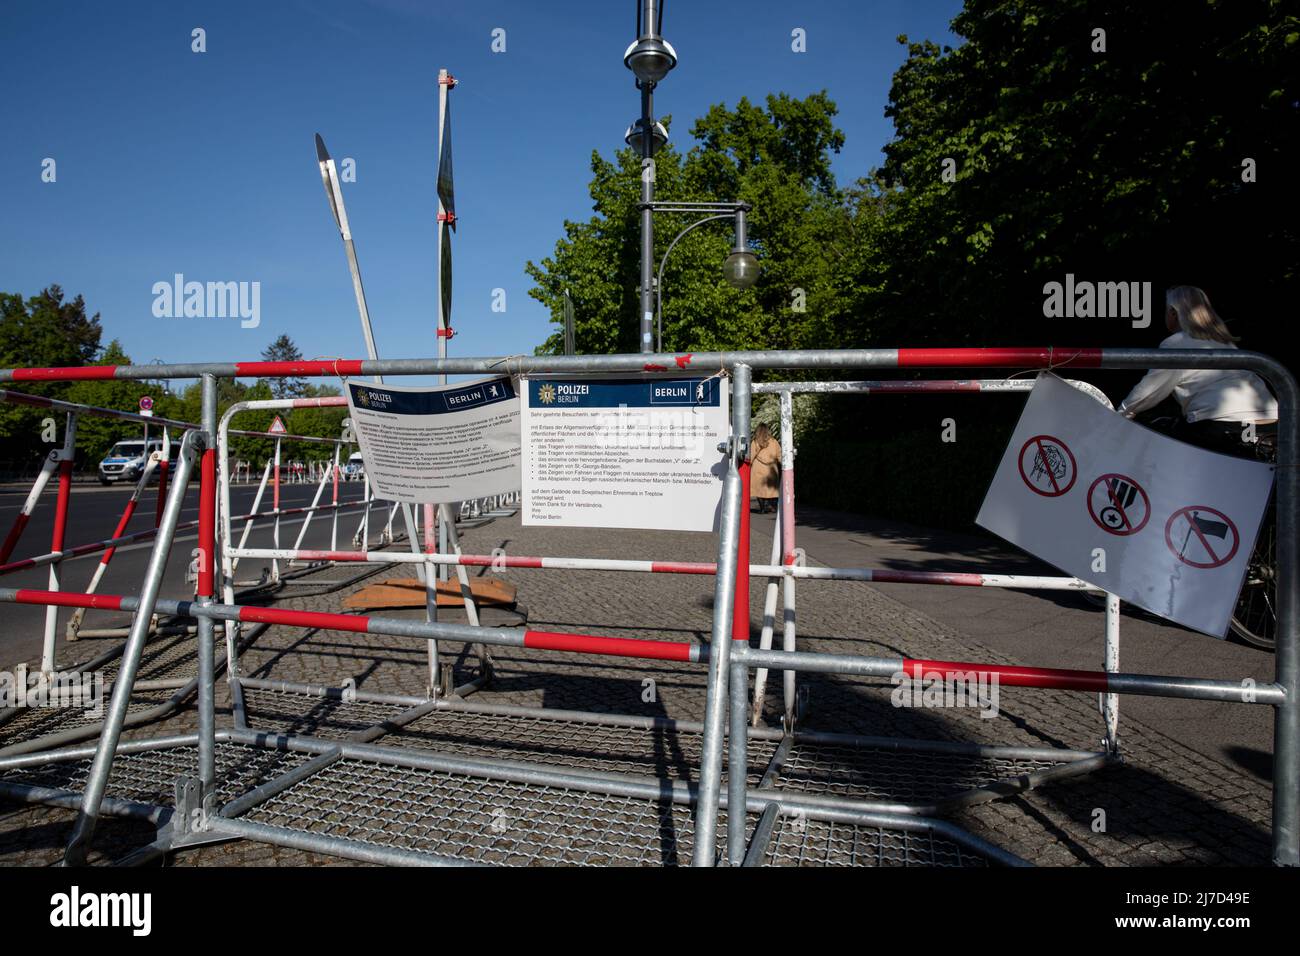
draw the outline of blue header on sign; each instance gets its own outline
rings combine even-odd
[[[359,409],[393,413],[426,415],[453,412],[489,405],[516,398],[510,378],[501,378],[455,387],[425,391],[398,391],[380,385],[348,383],[353,403]]]
[[[621,379],[617,380],[569,379],[548,379],[529,379],[529,404],[532,409],[572,408],[660,407],[664,406],[687,407],[718,407],[720,403],[720,378],[692,379]]]

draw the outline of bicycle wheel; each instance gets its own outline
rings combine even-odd
[[[1250,645],[1267,650],[1275,650],[1277,629],[1275,544],[1276,525],[1274,508],[1271,503],[1250,560],[1242,589],[1230,623],[1231,632]]]

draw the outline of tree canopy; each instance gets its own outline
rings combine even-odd
[[[694,142],[684,153],[670,143],[657,157],[657,197],[667,200],[745,200],[754,204],[749,229],[763,268],[755,288],[736,293],[719,273],[731,236],[723,224],[700,228],[680,242],[668,260],[663,291],[665,349],[843,347],[921,343],[1154,345],[1160,335],[1160,292],[1172,284],[1202,285],[1250,347],[1275,350],[1283,344],[1266,317],[1287,306],[1296,289],[1298,187],[1289,167],[1300,146],[1300,21],[1281,0],[1189,0],[1173,8],[1126,0],[1101,6],[1081,0],[968,0],[951,27],[962,41],[953,48],[900,37],[908,56],[895,74],[886,113],[895,127],[881,167],[862,171],[850,187],[838,185],[831,165],[845,138],[835,125],[836,105],[825,91],[798,100],[784,94],[713,107],[689,129]],[[624,148],[610,158],[592,153],[591,218],[565,222],[553,255],[527,266],[532,292],[562,325],[564,289],[574,296],[578,352],[635,351],[639,279],[638,156]],[[1150,281],[1157,300],[1151,331],[1133,331],[1128,323],[1045,319],[1043,286],[1070,273],[1090,281]],[[656,264],[685,222],[656,215]],[[563,336],[556,332],[538,351],[560,351]]]
[[[0,367],[34,367],[133,364],[116,338],[103,347],[99,313],[88,317],[81,295],[68,302],[56,284],[27,299],[12,293],[0,294]],[[111,379],[75,382],[23,383],[18,391],[114,410],[135,411],[142,395],[154,398],[154,416],[198,424],[202,415],[200,383],[190,383],[176,394],[163,383],[140,380]],[[65,418],[46,409],[0,402],[0,470],[26,474],[37,468],[52,446],[44,423],[52,417],[57,425],[57,444],[63,441]],[[76,440],[78,469],[93,469],[117,440],[142,437],[144,427],[137,423],[87,415],[78,417]],[[334,386],[308,384],[305,379],[259,380],[250,384],[230,379],[218,379],[218,414],[223,413],[233,402],[278,397],[320,397],[340,394]],[[347,409],[341,408],[297,408],[280,413],[290,434],[337,438]],[[263,462],[273,452],[273,440],[234,435],[230,444],[232,458]],[[332,448],[314,443],[286,441],[282,443],[282,459],[322,460],[332,456]],[[265,432],[277,412],[248,411],[235,420],[234,429]],[[302,358],[292,340],[282,334],[263,354],[271,360]],[[156,437],[160,430],[154,425],[149,433]]]

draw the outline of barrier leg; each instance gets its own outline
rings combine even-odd
[[[339,498],[339,469],[340,447],[336,444],[332,472],[332,480],[333,484],[332,499],[333,508],[331,534],[331,550],[337,552],[338,548]]]
[[[464,565],[457,564],[456,570],[468,623],[476,627],[481,625],[476,605],[474,601],[467,570]],[[449,505],[443,504],[444,519],[448,528],[451,548],[457,556],[463,554]],[[490,675],[492,664],[490,653],[486,645],[478,644],[476,648],[480,664],[480,679],[486,681]]]
[[[38,500],[45,488],[49,479],[58,468],[60,460],[60,452],[54,449],[48,455],[19,514],[15,518],[14,522],[0,549],[0,565],[7,563],[27,524]]]
[[[1106,632],[1104,669],[1110,673],[1119,672],[1120,631],[1120,601],[1119,596],[1107,593],[1106,598]],[[1105,736],[1104,743],[1108,753],[1118,754],[1119,748],[1118,728],[1119,716],[1119,694],[1104,694],[1102,708],[1105,725]]]
[[[717,818],[719,805],[721,768],[726,713],[728,708],[728,687],[731,643],[741,512],[749,503],[742,500],[741,479],[737,464],[747,453],[749,432],[750,368],[742,364],[732,369],[732,434],[727,449],[728,464],[723,488],[704,726],[696,815],[696,836],[693,853],[693,866],[711,866],[715,864]]]
[[[274,443],[273,494],[273,510],[274,514],[273,531],[273,538],[274,548],[278,550],[280,546],[280,534],[281,524],[280,511],[281,467],[281,439],[277,437]],[[278,583],[280,578],[278,559],[272,559],[272,581]]]
[[[196,600],[201,607],[212,604],[216,592],[214,582],[217,541],[216,534],[217,489],[216,482],[217,388],[215,375],[204,374],[202,380],[202,421],[205,437],[200,476],[198,541],[199,561]],[[215,791],[215,776],[214,631],[215,623],[213,617],[199,616],[197,622],[197,644],[199,776],[202,800],[209,800]]]
[[[796,578],[790,574],[783,576],[783,651],[792,652],[796,650]],[[787,730],[793,730],[795,719],[796,683],[796,671],[785,671],[783,679],[784,725]]]
[[[63,550],[70,496],[72,468],[75,451],[76,415],[70,412],[66,418],[65,438],[59,465],[59,479],[51,551],[58,552]],[[55,666],[58,608],[51,606],[46,609],[41,669],[43,674],[52,674]],[[50,563],[48,579],[48,590],[55,591],[60,590],[60,561]]]
[[[423,566],[426,602],[426,620],[432,624],[438,620],[437,599],[437,567],[432,563],[427,563]],[[441,695],[442,686],[438,643],[434,640],[428,640],[429,696],[435,698]],[[427,503],[423,508],[424,527],[423,532],[424,549],[426,553],[437,552],[435,506]],[[414,533],[411,537],[413,550],[417,546]]]
[[[197,432],[189,432],[184,438],[175,480],[164,511],[164,516],[144,576],[138,604],[113,688],[108,713],[88,776],[82,802],[64,858],[65,865],[84,865],[126,715],[137,670],[158,596],[193,465],[196,447],[203,439]]]
[[[730,726],[728,766],[727,854],[729,866],[739,866],[744,861],[746,846],[745,834],[746,824],[748,709],[748,665],[742,660],[732,660],[730,680]]]
[[[125,507],[113,534],[113,539],[122,537],[134,513],[141,494],[147,486],[157,462],[151,456],[146,462],[142,475]],[[115,547],[105,548],[104,553],[94,572],[85,592],[89,594],[95,593],[115,552]],[[86,608],[78,608],[73,613],[66,627],[66,640],[76,641]]]
[[[256,515],[258,511],[270,478],[272,462],[269,457],[252,504],[249,514]],[[240,550],[245,546],[256,519],[250,517],[245,523],[241,536],[239,546]],[[232,578],[240,559],[235,557],[230,563],[229,574]],[[228,496],[224,512],[229,515]]]
[[[796,547],[794,476],[795,462],[795,449],[793,431],[793,396],[791,390],[780,392],[780,441],[782,458],[781,493],[779,505],[783,553],[781,565],[791,565],[803,562]],[[796,625],[795,610],[796,582],[793,576],[788,574],[783,577],[783,651],[794,652],[796,644]],[[783,697],[786,729],[793,728],[797,674],[793,671],[786,671],[783,676]]]
[[[323,471],[309,509],[306,513],[299,533],[295,541],[294,550],[299,550],[301,546],[324,491],[328,475]]]
[[[776,606],[781,577],[773,576],[768,579],[766,590],[759,646],[761,650],[770,650],[773,641]],[[760,726],[765,702],[765,694],[768,672],[767,668],[758,668],[755,673],[751,724],[755,726]],[[778,499],[778,511],[774,528],[769,565],[779,566],[781,562],[782,546],[782,529],[781,514],[784,504],[783,499]]]
[[[1300,581],[1297,577],[1300,568],[1300,454],[1300,395],[1291,376],[1270,376],[1280,404],[1278,466],[1276,473],[1277,512],[1277,538],[1276,542],[1278,634],[1275,659],[1275,679],[1285,690],[1286,698],[1275,706],[1273,822],[1273,859],[1278,865],[1300,866]]]

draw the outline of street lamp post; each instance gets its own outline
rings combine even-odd
[[[668,254],[680,239],[696,227],[715,220],[732,218],[735,225],[735,243],[723,266],[724,277],[734,288],[747,289],[757,280],[758,260],[748,248],[746,215],[752,207],[745,202],[713,203],[656,202],[654,198],[655,172],[655,154],[667,141],[667,130],[653,118],[653,90],[677,64],[676,52],[662,37],[662,3],[658,0],[637,0],[637,39],[625,50],[624,63],[636,75],[636,85],[641,95],[641,116],[627,130],[624,141],[641,155],[641,214],[640,347],[643,354],[662,348],[662,275]],[[654,262],[654,212],[704,214],[703,218],[686,227],[670,243],[658,270],[658,286],[655,281]],[[651,323],[657,318],[657,345]]]
[[[747,245],[747,214],[752,208],[748,202],[714,202],[682,203],[662,202],[652,204],[653,211],[677,213],[706,214],[701,218],[685,227],[672,240],[661,259],[657,274],[656,288],[656,349],[663,351],[662,331],[663,274],[668,257],[678,242],[696,228],[710,222],[729,219],[734,220],[735,238],[733,249],[723,264],[724,278],[732,287],[743,290],[751,287],[758,277],[758,261]]]
[[[659,0],[638,0],[638,38],[625,51],[624,64],[636,75],[636,85],[641,94],[641,117],[628,132],[628,141],[637,144],[642,157],[641,170],[642,194],[642,232],[640,310],[641,352],[652,352],[652,321],[654,310],[653,267],[653,211],[655,167],[654,154],[667,138],[659,135],[663,128],[653,119],[653,92],[655,87],[676,65],[676,52],[660,35],[662,13]]]

